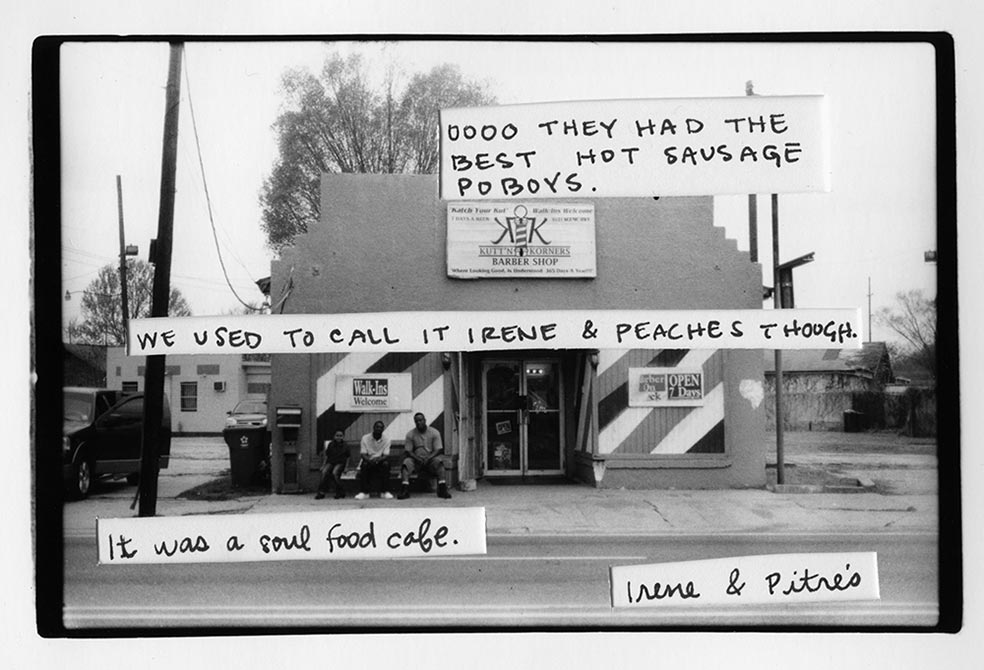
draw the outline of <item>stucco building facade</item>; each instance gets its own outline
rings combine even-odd
[[[757,487],[766,484],[762,350],[576,349],[527,348],[506,351],[290,354],[272,355],[270,405],[273,447],[273,486],[276,491],[314,490],[320,447],[337,428],[355,442],[381,419],[391,440],[400,445],[418,410],[442,433],[446,451],[453,459],[453,481],[466,484],[498,477],[527,482],[537,477],[563,477],[599,487],[661,488]],[[275,313],[306,314],[381,312],[571,310],[640,310],[761,309],[761,269],[714,223],[711,197],[570,199],[569,203],[593,205],[594,277],[456,277],[449,271],[448,204],[438,198],[437,179],[429,175],[331,175],[322,178],[322,221],[297,239],[272,266],[271,299]],[[353,378],[408,384],[410,398],[396,411],[359,411],[344,394]],[[656,378],[693,381],[691,402],[634,403],[637,392]],[[300,408],[300,424],[279,430],[274,419],[278,408]],[[540,241],[558,243],[547,234]]]

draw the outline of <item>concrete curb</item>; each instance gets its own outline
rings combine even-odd
[[[875,492],[876,484],[869,478],[860,478],[855,480],[856,484],[843,483],[839,484],[769,484],[766,488],[774,493],[789,494],[804,494],[829,493],[833,494],[844,493],[868,493]]]

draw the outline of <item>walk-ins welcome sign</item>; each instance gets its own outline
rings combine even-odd
[[[825,98],[816,96],[800,96],[670,99],[647,99],[559,102],[441,110],[441,197],[446,200],[621,197],[809,192],[830,190],[830,159]]]

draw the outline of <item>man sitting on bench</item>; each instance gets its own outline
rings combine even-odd
[[[369,498],[370,491],[378,491],[381,498],[386,499],[394,498],[386,489],[389,473],[390,438],[383,436],[384,425],[383,421],[375,421],[372,433],[363,436],[360,446],[361,459],[359,476],[360,482],[360,492],[354,497],[358,500],[363,500]]]
[[[409,497],[409,479],[412,474],[418,472],[425,472],[437,477],[437,496],[446,499],[452,498],[446,485],[442,441],[440,433],[434,428],[427,425],[426,418],[423,413],[418,412],[414,416],[415,427],[408,432],[405,439],[403,464],[401,469],[402,483],[401,489],[397,497],[402,500]]]
[[[344,432],[338,429],[334,434],[333,440],[325,442],[324,450],[322,452],[321,477],[315,498],[320,500],[324,498],[327,491],[329,481],[334,482],[335,488],[335,499],[340,499],[346,497],[341,478],[349,459],[349,449],[344,440]]]

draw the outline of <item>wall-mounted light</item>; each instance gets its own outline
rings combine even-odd
[[[446,371],[450,369],[452,360],[451,354],[444,351],[441,355],[441,363],[444,370]]]
[[[589,354],[589,361],[593,369],[597,369],[599,362],[599,355],[597,350],[596,350]]]

